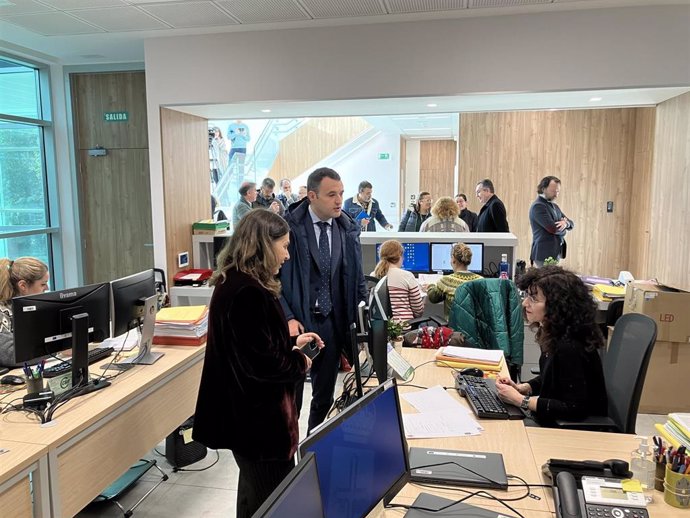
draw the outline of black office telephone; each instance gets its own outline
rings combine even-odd
[[[574,475],[567,471],[561,471],[555,476],[554,497],[557,518],[649,518],[649,514],[644,507],[646,504],[642,493],[627,493],[623,491],[620,480],[595,477],[582,477],[581,481],[582,489],[578,489],[578,483]]]

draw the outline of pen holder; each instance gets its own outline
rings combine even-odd
[[[664,491],[664,484],[666,464],[664,463],[656,463],[655,478],[655,490],[662,492]]]
[[[32,376],[25,376],[27,393],[29,394],[34,393],[38,393],[44,391],[45,388],[44,383],[44,378],[42,377],[35,378]]]
[[[670,505],[679,508],[690,508],[690,475],[685,475],[672,471],[667,463],[664,484],[664,501]]]

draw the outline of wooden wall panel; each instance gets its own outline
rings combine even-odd
[[[617,276],[620,270],[627,270],[630,239],[628,220],[630,207],[634,157],[636,109],[607,109],[603,110],[585,110],[462,114],[460,118],[460,162],[458,183],[460,191],[473,193],[477,181],[487,177],[493,181],[498,195],[505,203],[511,230],[519,239],[517,257],[528,261],[531,242],[531,232],[528,216],[529,207],[536,196],[536,184],[546,175],[556,175],[562,180],[562,190],[558,202],[565,214],[575,221],[576,229],[568,234],[568,256],[563,265],[576,271],[602,275]],[[469,208],[478,212],[481,206],[473,196]],[[606,201],[614,201],[614,212],[606,213]]]
[[[280,141],[280,150],[268,175],[277,182],[283,178],[293,179],[372,126],[360,117],[326,117],[311,119],[292,133]]]
[[[422,140],[420,143],[420,172],[419,181],[420,191],[430,191],[433,201],[443,196],[454,196],[454,180],[456,157],[456,143],[452,140]]]
[[[656,109],[656,121],[653,178],[651,185],[651,214],[652,214],[648,260],[648,276],[657,278],[661,282],[682,289],[690,291],[690,119],[690,92],[659,104]]]
[[[190,265],[192,261],[192,222],[211,217],[210,199],[210,180],[208,172],[208,143],[207,138],[208,124],[206,119],[186,114],[161,107],[161,129],[163,168],[165,226],[166,240],[167,273],[170,286],[172,277],[179,270],[177,263],[178,253],[188,251],[190,254]]]

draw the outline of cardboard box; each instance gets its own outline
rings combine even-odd
[[[633,281],[627,286],[623,313],[642,313],[653,319],[657,325],[657,340],[667,342],[690,343],[690,293],[665,286],[639,281]]]
[[[657,340],[653,350],[643,388],[638,413],[666,414],[672,412],[690,412],[690,376],[688,376],[688,368],[690,364],[690,344]]]

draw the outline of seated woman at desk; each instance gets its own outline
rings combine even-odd
[[[399,321],[406,321],[421,316],[424,309],[424,301],[419,283],[412,273],[402,269],[403,257],[403,245],[396,240],[389,240],[382,243],[379,251],[380,259],[372,273],[373,276],[380,279],[387,275],[388,290],[393,319]]]
[[[440,197],[431,209],[432,216],[423,223],[420,228],[420,232],[469,232],[469,227],[463,220],[459,218],[459,210],[458,206],[452,198],[448,197]]]
[[[312,364],[310,359],[299,348],[315,340],[320,349],[324,344],[317,334],[310,332],[291,338],[287,322],[279,301],[281,286],[276,277],[282,264],[288,259],[289,226],[281,217],[269,210],[253,210],[243,217],[218,257],[218,269],[211,281],[215,286],[210,305],[207,346],[196,407],[193,438],[210,448],[232,450],[239,469],[237,517],[251,517],[294,466],[294,457],[299,437],[296,387]]]
[[[7,258],[0,259],[0,366],[13,367],[17,366],[14,357],[13,319],[11,299],[15,297],[42,293],[48,290],[49,275],[48,268],[44,263],[34,257],[22,257],[13,261]]]
[[[451,265],[453,273],[443,276],[437,283],[429,285],[427,291],[427,295],[431,303],[437,303],[444,302],[444,309],[445,319],[448,320],[450,308],[453,302],[457,287],[464,283],[482,278],[481,276],[467,270],[472,260],[472,249],[463,243],[456,243],[451,250]]]
[[[556,419],[577,421],[592,415],[607,416],[607,397],[602,366],[598,350],[604,343],[599,327],[595,322],[596,305],[583,282],[576,275],[557,266],[548,266],[540,269],[531,269],[518,280],[518,287],[527,294],[523,302],[524,315],[532,329],[536,329],[536,341],[541,350],[540,364],[540,375],[526,383],[517,384],[508,378],[499,378],[496,388],[502,400],[531,412],[541,426],[553,426]]]

